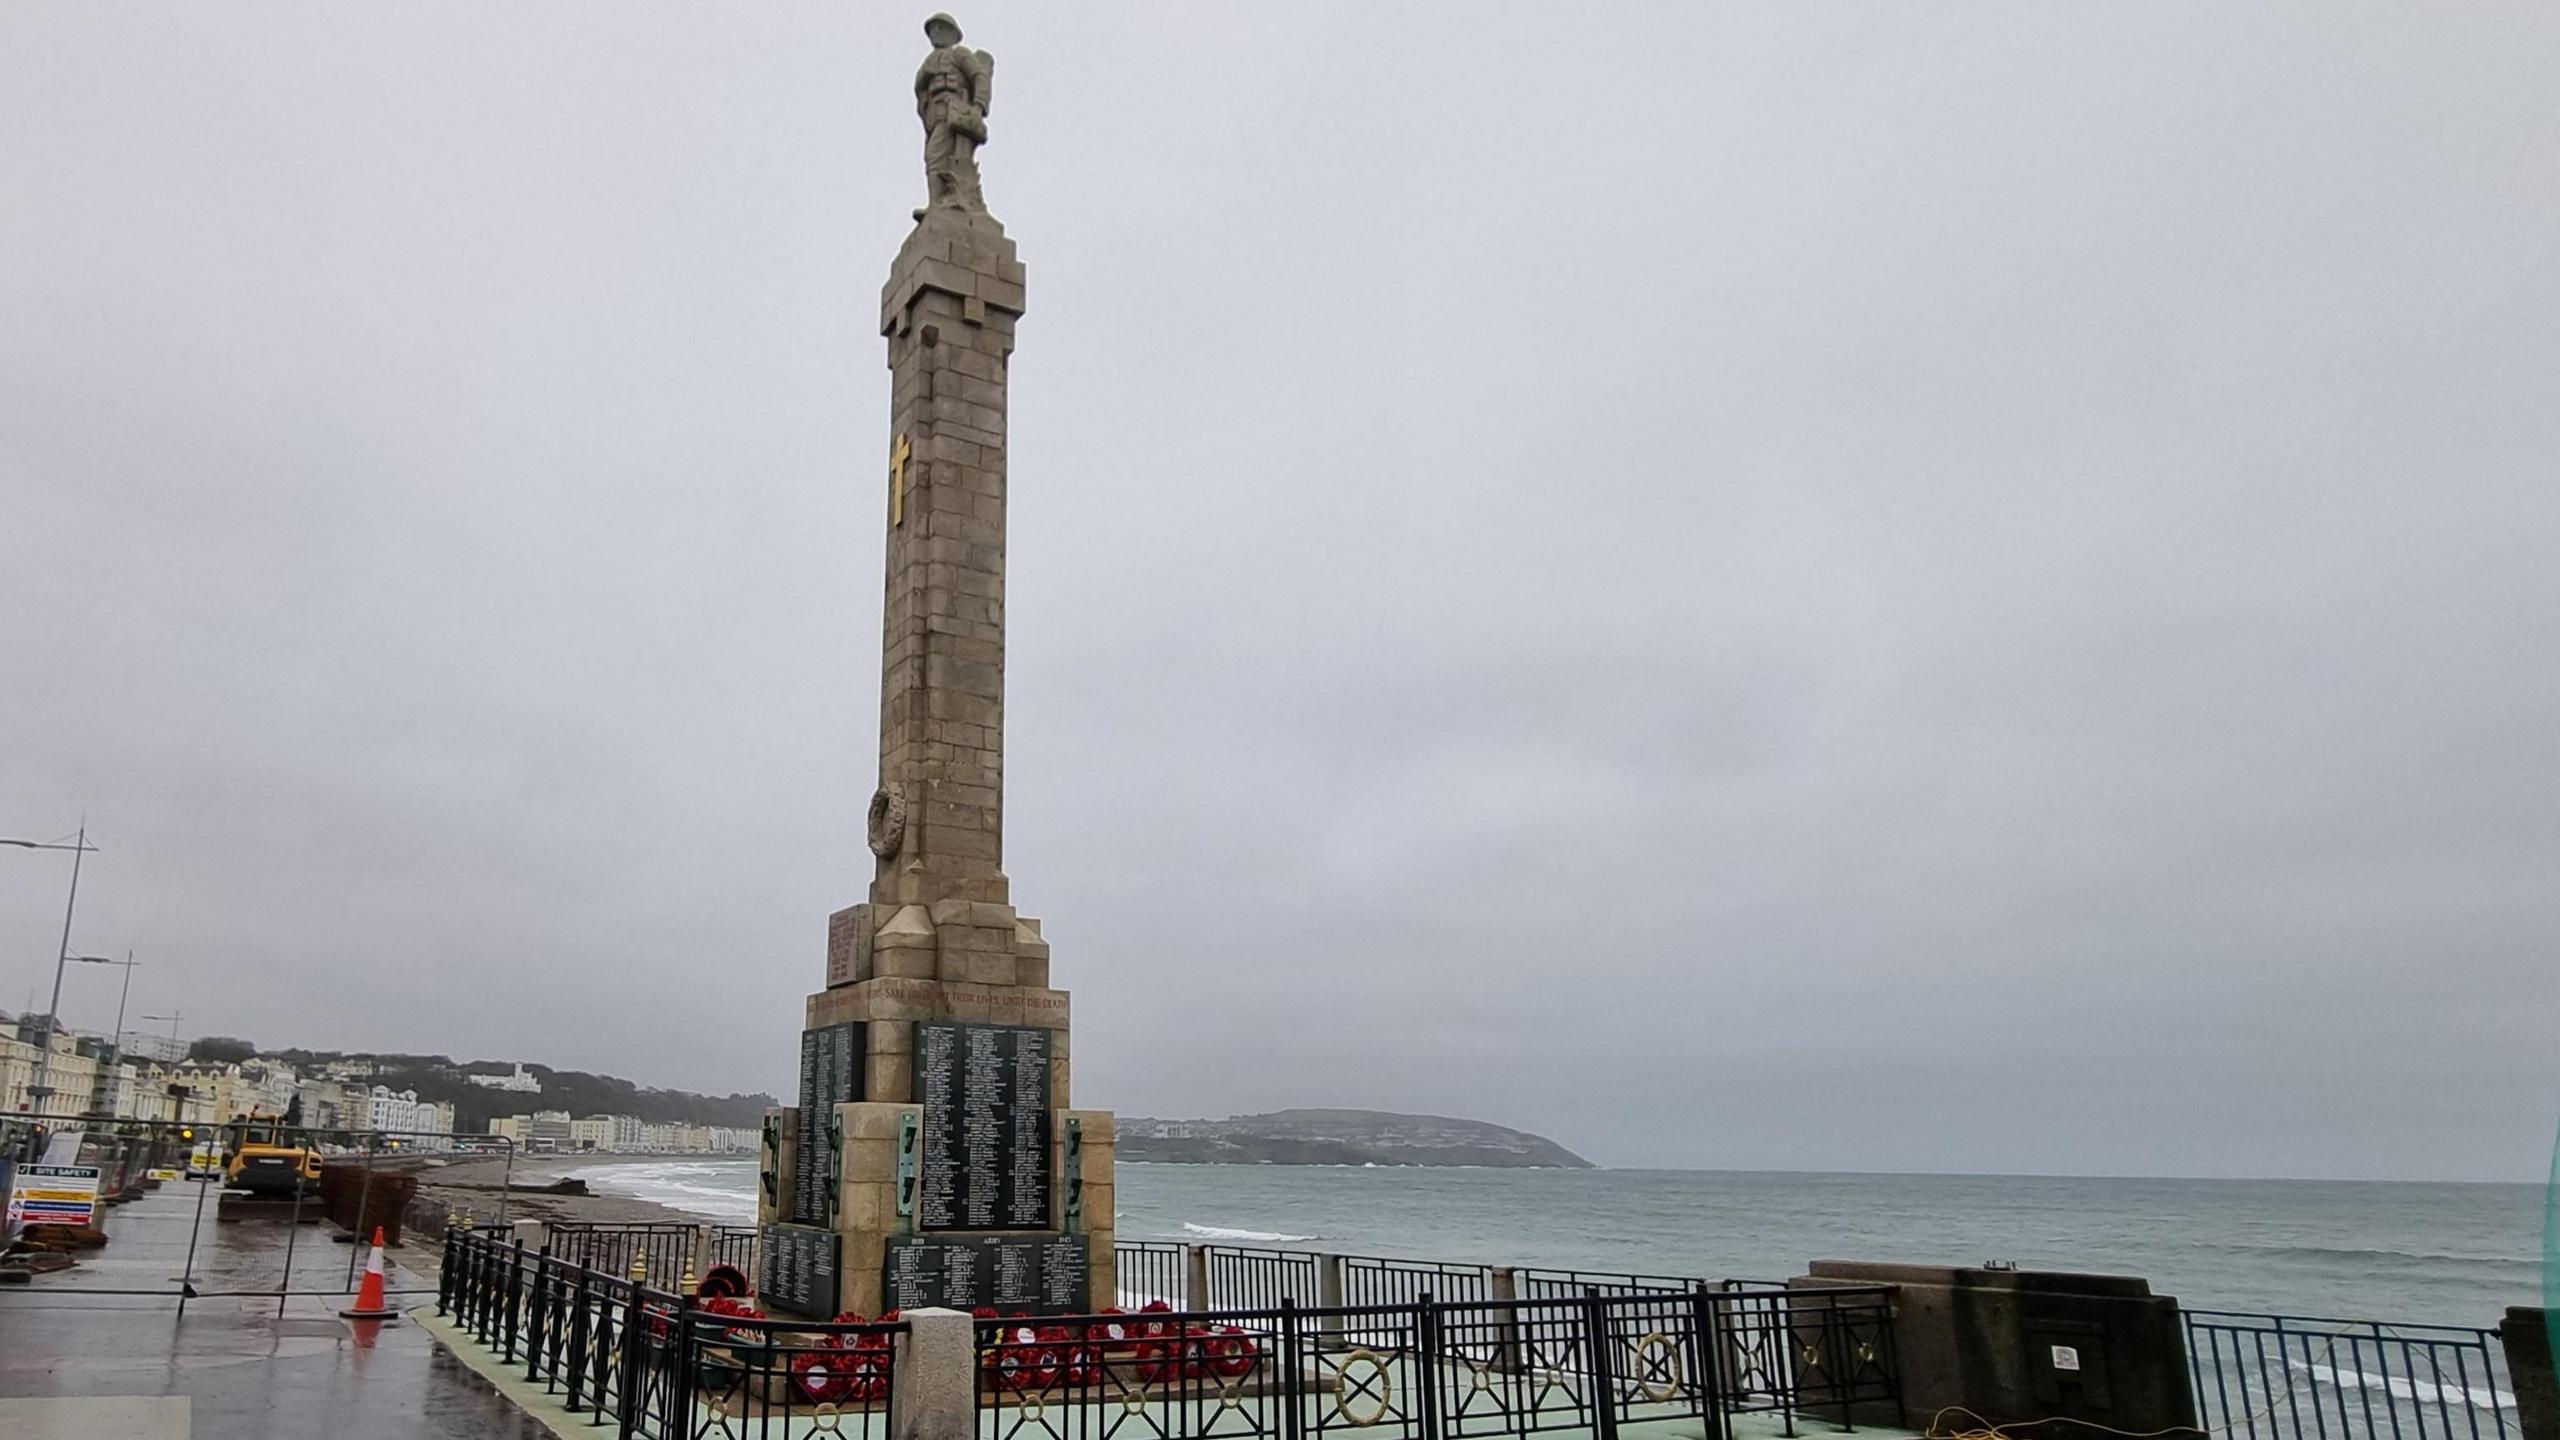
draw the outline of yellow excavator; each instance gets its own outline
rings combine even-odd
[[[224,1188],[253,1195],[290,1198],[299,1193],[307,1195],[317,1191],[322,1162],[317,1151],[291,1131],[282,1119],[250,1115],[237,1118],[231,1128],[231,1147],[224,1164]]]

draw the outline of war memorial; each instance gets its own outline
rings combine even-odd
[[[927,187],[882,288],[877,320],[892,381],[878,514],[885,552],[878,769],[864,824],[873,870],[866,894],[828,917],[821,987],[803,1001],[797,1101],[764,1117],[750,1278],[653,1290],[646,1266],[598,1281],[596,1235],[459,1233],[448,1246],[437,1312],[458,1346],[484,1348],[629,1436],[860,1434],[882,1440],[1383,1436],[1412,1440],[1539,1433],[1716,1437],[1862,1429],[1976,1439],[2237,1433],[2367,1440],[2505,1436],[2507,1410],[2454,1400],[2445,1373],[2493,1373],[2489,1332],[2286,1327],[2282,1318],[2189,1313],[2136,1277],[1824,1260],[1778,1282],[1695,1279],[1116,1239],[1113,1116],[1072,1105],[1069,1007],[1039,921],[1016,910],[1003,850],[1009,364],[1027,308],[1027,270],[986,200],[977,154],[990,137],[995,61],[938,14],[914,85]],[[2408,1384],[2411,1407],[2302,1413],[2300,1373],[2340,1357]],[[595,1367],[597,1345],[620,1347],[621,1364]]]
[[[877,320],[892,384],[877,499],[884,563],[877,784],[863,813],[872,871],[865,893],[831,914],[800,1014],[796,1103],[764,1114],[753,1226],[449,1218],[431,1254],[408,1255],[433,1292],[404,1318],[471,1373],[465,1407],[453,1371],[425,1371],[424,1394],[327,1433],[394,1434],[442,1406],[449,1433],[492,1433],[498,1396],[555,1432],[673,1440],[854,1436],[864,1440],[1445,1440],[1536,1435],[1731,1440],[1862,1430],[1946,1440],[2241,1436],[2257,1440],[2560,1440],[2547,1311],[2517,1307],[2497,1326],[2406,1325],[2188,1309],[2135,1276],[1809,1259],[1798,1274],[1756,1280],[1587,1270],[1118,1237],[1113,1115],[1072,1103],[1070,1013],[1040,922],[1016,909],[1003,853],[1010,361],[1027,304],[1027,270],[986,199],[977,156],[990,137],[996,62],[938,14],[914,86],[926,185],[882,287]],[[148,1266],[192,1275],[194,1233],[171,1222]],[[285,1320],[279,1286],[276,1316],[315,1346],[337,1344],[336,1320]],[[360,1356],[383,1332],[354,1330]]]
[[[1016,911],[1003,864],[1004,704],[1008,366],[1026,303],[1025,272],[1002,225],[986,208],[974,152],[987,139],[994,62],[961,44],[957,24],[937,15],[915,90],[926,136],[928,197],[890,268],[878,312],[893,384],[881,521],[886,551],[878,787],[866,819],[875,871],[866,898],[829,917],[822,989],[806,999],[797,1106],[771,1112],[764,1125],[758,1291],[774,1310],[814,1317],[936,1305],[1075,1313],[1112,1303],[1112,1117],[1070,1107],[1069,997],[1051,986],[1050,952],[1037,921]]]

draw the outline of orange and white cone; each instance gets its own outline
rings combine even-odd
[[[389,1308],[386,1302],[383,1228],[376,1226],[369,1255],[355,1306],[340,1312],[345,1319],[386,1320],[396,1318],[397,1312]]]

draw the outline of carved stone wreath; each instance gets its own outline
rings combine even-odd
[[[907,821],[907,803],[905,797],[893,788],[884,786],[872,797],[867,816],[868,843],[874,854],[883,859],[894,857],[902,847]]]

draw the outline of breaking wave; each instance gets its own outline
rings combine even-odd
[[[647,1201],[716,1221],[741,1224],[753,1223],[756,1215],[756,1169],[753,1161],[671,1161],[667,1162],[602,1164],[570,1172],[600,1193]]]
[[[1323,1237],[1315,1235],[1299,1235],[1215,1226],[1205,1226],[1185,1221],[1182,1228],[1187,1234],[1204,1239],[1274,1243],[1297,1243],[1313,1241]]]
[[[2288,1366],[2315,1381],[2343,1390],[2378,1389],[2398,1398],[2429,1404],[2460,1404],[2471,1408],[2506,1410],[2517,1408],[2515,1395],[2489,1387],[2473,1388],[2397,1375],[2374,1375],[2351,1367],[2288,1359]]]

